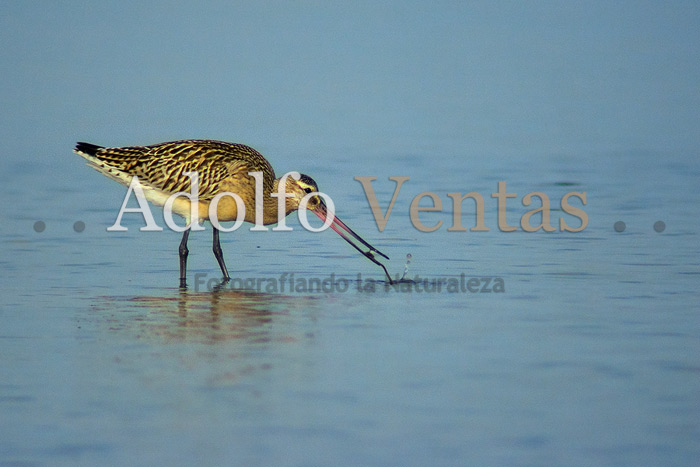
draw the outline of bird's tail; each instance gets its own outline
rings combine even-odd
[[[126,186],[129,186],[133,175],[123,171],[102,159],[102,154],[98,155],[98,152],[105,147],[90,143],[82,142],[77,142],[73,151],[85,159],[89,166],[101,173]]]
[[[95,156],[98,150],[104,148],[101,146],[85,142],[77,142],[75,149],[76,152],[84,153],[91,156]]]
[[[83,142],[78,142],[75,147],[74,152],[84,158],[91,167],[106,176],[125,186],[130,186],[135,175],[111,163],[114,160],[109,158],[115,155],[119,156],[128,155],[135,152],[128,150],[131,148],[107,148],[89,143]],[[146,199],[159,206],[163,206],[166,202],[171,193],[159,189],[144,181],[139,180],[138,184],[144,192]],[[189,222],[188,211],[182,214]],[[176,209],[176,213],[181,214]]]

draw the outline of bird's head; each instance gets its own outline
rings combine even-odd
[[[287,205],[287,213],[298,209],[302,199],[311,193],[316,193],[307,199],[306,208],[314,212],[324,203],[317,193],[318,193],[319,191],[317,183],[309,176],[301,173],[299,180],[296,180],[290,176],[286,178],[286,192],[292,194],[293,196],[288,197],[286,201]]]

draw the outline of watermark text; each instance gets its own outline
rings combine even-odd
[[[206,273],[195,273],[194,278],[194,292],[220,290],[249,291],[248,292],[289,294],[294,293],[308,294],[312,293],[339,294],[350,292],[359,293],[397,292],[410,293],[506,293],[505,280],[501,277],[469,276],[463,273],[458,276],[442,277],[423,277],[418,275],[402,278],[397,275],[393,284],[380,280],[364,277],[360,273],[353,279],[342,277],[336,277],[334,273],[325,277],[309,277],[293,273],[285,272],[275,277],[233,277],[225,283],[219,277],[212,277]]]

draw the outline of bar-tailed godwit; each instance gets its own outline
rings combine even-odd
[[[278,199],[269,195],[278,192],[280,179],[276,178],[272,167],[262,154],[247,145],[208,140],[184,140],[145,146],[119,147],[109,148],[83,142],[77,143],[74,151],[88,161],[89,165],[103,174],[128,187],[136,175],[148,200],[157,205],[163,205],[172,194],[190,191],[191,179],[185,172],[196,172],[198,176],[198,214],[200,223],[209,219],[209,204],[218,193],[234,193],[241,197],[245,206],[245,222],[255,223],[256,179],[248,174],[254,172],[262,172],[262,225],[278,223]],[[338,218],[334,216],[330,227],[358,251],[383,269],[390,284],[391,279],[385,266],[375,258],[374,254],[389,258],[364,240]],[[318,186],[312,178],[302,174],[299,181],[290,176],[286,178],[285,191],[293,195],[285,198],[285,216],[298,209],[302,199],[309,193],[318,193]],[[237,204],[231,196],[220,198],[216,211],[218,221],[235,221],[237,217]],[[189,228],[184,231],[179,248],[180,270],[180,287],[186,287],[187,240],[190,232]],[[308,199],[307,207],[325,222],[329,214],[326,204],[318,194]],[[219,240],[219,231],[213,224],[213,251],[226,281],[229,277]],[[191,203],[188,197],[177,197],[172,207],[172,211],[185,217],[188,226],[191,222]]]

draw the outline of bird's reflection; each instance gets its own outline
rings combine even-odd
[[[299,329],[299,326],[286,326],[285,322],[300,318],[299,311],[305,316],[319,298],[311,296],[290,296],[231,289],[218,286],[209,291],[195,292],[184,289],[168,290],[163,294],[135,296],[122,299],[109,299],[106,308],[116,311],[127,312],[114,315],[109,329],[129,328],[137,332],[139,338],[157,338],[163,341],[185,341],[203,343],[213,343],[232,340],[243,340],[249,343],[282,342],[298,341],[299,337],[290,334],[290,329]],[[310,337],[307,332],[304,338]],[[118,318],[118,324],[113,321]]]

